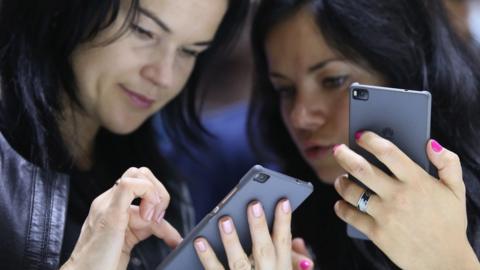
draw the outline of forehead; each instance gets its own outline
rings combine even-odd
[[[290,70],[306,69],[312,65],[331,58],[339,57],[340,56],[329,47],[315,22],[312,13],[306,7],[301,9],[293,15],[275,26],[266,37],[265,47],[269,65],[271,69],[278,71],[282,71],[286,73]]]
[[[147,10],[162,20],[171,30],[173,34],[184,34],[190,36],[193,40],[195,37],[200,38],[206,38],[205,34],[213,35],[221,21],[226,11],[228,4],[228,0],[141,0],[140,5],[142,8]]]

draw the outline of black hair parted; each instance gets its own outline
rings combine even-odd
[[[66,95],[72,104],[81,108],[77,95],[76,83],[71,61],[71,55],[78,45],[93,39],[103,30],[112,25],[119,17],[120,12],[126,12],[122,28],[107,42],[112,42],[123,34],[137,16],[141,0],[107,0],[103,1],[85,0],[49,0],[32,2],[24,0],[2,0],[0,10],[0,130],[14,148],[28,160],[42,167],[62,170],[73,166],[73,162],[60,133],[57,121],[64,109],[63,99]],[[197,143],[198,131],[203,129],[198,117],[196,85],[202,69],[209,59],[209,55],[223,51],[235,39],[247,16],[250,0],[224,0],[229,2],[228,10],[209,50],[200,55],[186,89],[161,112],[173,141],[177,143],[175,134],[180,134]],[[154,136],[147,135],[151,151],[157,151]],[[151,121],[146,121],[147,128],[141,128],[137,131],[144,134],[152,132]],[[114,143],[120,140],[101,139],[103,143]],[[107,132],[101,132],[102,136],[116,136]],[[122,144],[110,147],[123,149]],[[135,139],[143,136],[132,134]]]
[[[316,193],[293,214],[292,233],[305,238],[316,252],[317,264],[323,269],[363,269],[367,267],[379,269],[399,269],[369,241],[355,241],[347,237],[345,224],[338,219],[333,211],[333,205],[340,198],[331,186],[319,182],[314,172],[303,159],[292,140],[281,118],[279,95],[275,91],[270,81],[265,49],[265,41],[268,35],[279,23],[283,23],[303,8],[307,8],[313,16],[319,29],[330,48],[349,60],[382,76],[391,87],[429,90],[432,96],[432,110],[431,135],[447,148],[458,154],[464,167],[464,181],[467,187],[467,201],[472,201],[478,186],[480,171],[480,145],[477,141],[480,136],[480,60],[473,46],[467,44],[454,32],[447,19],[446,12],[440,0],[263,0],[253,21],[252,44],[254,59],[254,85],[248,119],[248,131],[251,142],[259,154],[268,153],[264,158],[278,163],[287,173],[303,179],[313,179]],[[477,221],[478,207],[468,215],[474,225]],[[477,232],[473,226],[469,226],[468,239],[474,238]]]
[[[252,37],[255,66],[254,90],[250,109],[249,124],[250,136],[254,145],[269,145],[274,152],[285,158],[296,152],[280,117],[278,99],[269,81],[264,44],[267,35],[277,24],[286,20],[300,9],[306,7],[312,12],[319,30],[330,47],[346,58],[355,62],[382,75],[391,87],[428,90],[432,95],[432,137],[437,139],[448,148],[456,152],[464,161],[476,166],[480,163],[480,150],[476,143],[480,130],[479,113],[480,105],[480,62],[477,52],[462,40],[454,31],[447,19],[446,12],[441,2],[437,0],[354,0],[263,0],[254,20]],[[254,139],[259,137],[263,139],[262,143]]]

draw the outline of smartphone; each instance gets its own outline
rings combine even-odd
[[[230,216],[233,220],[241,243],[246,253],[250,255],[251,249],[251,239],[247,216],[247,207],[249,203],[255,200],[261,202],[270,230],[273,226],[274,214],[277,203],[284,198],[289,199],[293,211],[313,192],[313,186],[311,183],[302,181],[272,170],[267,169],[259,165],[255,165],[244,175],[236,186],[228,194],[210,213],[206,215],[196,227],[187,235],[179,246],[170,253],[168,257],[155,269],[170,270],[186,269],[193,270],[201,270],[203,268],[194,248],[194,240],[201,236],[206,238],[214,250],[219,260],[227,267],[228,264],[221,239],[218,226],[219,219],[225,216]]]
[[[365,130],[372,131],[385,138],[391,141],[401,150],[415,162],[429,173],[430,171],[430,164],[426,152],[426,146],[430,136],[431,102],[431,94],[427,91],[420,91],[365,85],[355,83],[350,86],[349,101],[350,106],[349,115],[349,146],[352,150],[366,158],[369,162],[386,172],[388,174],[392,174],[387,168],[371,154],[356,144],[355,132]],[[367,240],[368,238],[362,233],[349,225],[347,227],[347,233],[350,237]],[[349,178],[359,183],[353,176],[349,175]]]

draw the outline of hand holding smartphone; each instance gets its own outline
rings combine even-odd
[[[349,133],[349,147],[354,151],[366,158],[370,163],[390,174],[388,169],[371,154],[356,144],[355,133],[364,130],[372,131],[392,142],[409,157],[426,171],[430,172],[430,163],[425,151],[425,147],[430,137],[431,99],[430,93],[426,91],[419,91],[364,85],[353,83],[350,88]],[[353,226],[347,225],[347,232],[350,237],[366,240],[369,240],[365,235],[357,230]],[[359,183],[352,175],[348,177]]]
[[[218,258],[224,265],[228,265],[223,245],[220,237],[218,225],[219,220],[224,216],[228,216],[232,218],[235,224],[235,228],[243,248],[248,255],[251,251],[251,239],[247,217],[247,205],[253,201],[259,201],[262,205],[269,228],[272,228],[274,217],[274,212],[278,202],[286,197],[289,201],[293,212],[313,191],[313,185],[277,172],[264,168],[260,165],[256,165],[242,177],[239,183],[184,239],[182,243],[167,257],[157,269],[188,269],[194,270],[203,268],[194,248],[194,242],[198,237],[202,237],[206,238],[216,254]]]

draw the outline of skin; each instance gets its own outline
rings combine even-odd
[[[461,165],[458,156],[431,140],[426,147],[427,156],[438,171],[439,178],[435,179],[411,160],[391,142],[371,132],[358,133],[357,143],[375,156],[392,171],[393,176],[388,176],[346,146],[348,131],[348,103],[347,88],[353,82],[381,85],[386,85],[381,75],[344,59],[329,46],[313,21],[311,14],[305,7],[288,19],[274,27],[265,43],[270,72],[270,79],[280,96],[280,107],[284,123],[303,157],[323,182],[333,184],[343,199],[335,204],[335,210],[338,216],[364,233],[395,263],[402,269],[480,269],[480,264],[466,237],[467,219],[465,197],[465,186],[463,182]],[[365,189],[346,178],[343,173],[350,173],[376,193],[370,197],[366,213],[361,212],[355,207]],[[310,145],[325,145],[325,153],[315,155],[304,150]],[[347,75],[347,79],[337,79]]]
[[[181,1],[161,0],[163,1],[143,0],[140,4],[142,8],[139,18],[124,36],[105,46],[103,43],[107,42],[118,32],[124,21],[127,6],[125,2],[118,19],[115,23],[92,40],[78,46],[72,54],[71,59],[79,90],[80,101],[85,111],[70,107],[67,99],[64,119],[60,124],[66,138],[72,138],[73,134],[79,134],[77,141],[68,140],[71,149],[81,164],[91,164],[90,160],[94,138],[101,126],[117,134],[128,134],[137,129],[145,120],[164,106],[180,93],[193,69],[197,55],[206,49],[211,42],[225,12],[228,4],[226,0],[217,0],[201,1],[195,0]],[[163,23],[155,23],[157,18]]]
[[[348,142],[348,87],[353,82],[377,85],[383,83],[383,79],[377,74],[349,61],[328,47],[323,37],[317,28],[309,11],[303,9],[288,20],[282,22],[275,26],[267,37],[265,44],[271,82],[280,96],[280,107],[283,121],[289,133],[302,156],[314,170],[321,181],[332,185],[337,176],[345,172],[343,168],[336,162],[331,153],[334,145]]]
[[[64,102],[66,108],[59,122],[63,136],[80,169],[89,169],[92,164],[92,153],[94,138],[101,126],[117,134],[127,134],[133,132],[149,117],[164,106],[180,92],[192,71],[197,54],[206,49],[211,41],[226,11],[228,2],[224,0],[144,0],[140,2],[142,9],[139,18],[125,35],[107,45],[103,44],[117,32],[124,20],[126,10],[123,6],[118,19],[111,27],[102,32],[92,40],[78,46],[70,58],[77,81],[78,93],[84,112],[73,105],[67,98]],[[162,239],[173,249],[182,239],[178,233],[163,217],[169,204],[170,196],[164,187],[148,168],[130,168],[121,177],[113,187],[95,199],[91,206],[89,214],[82,228],[79,239],[69,260],[63,265],[61,269],[126,269],[130,256],[130,251],[136,244],[153,234]],[[135,198],[141,198],[140,206],[130,205]]]

